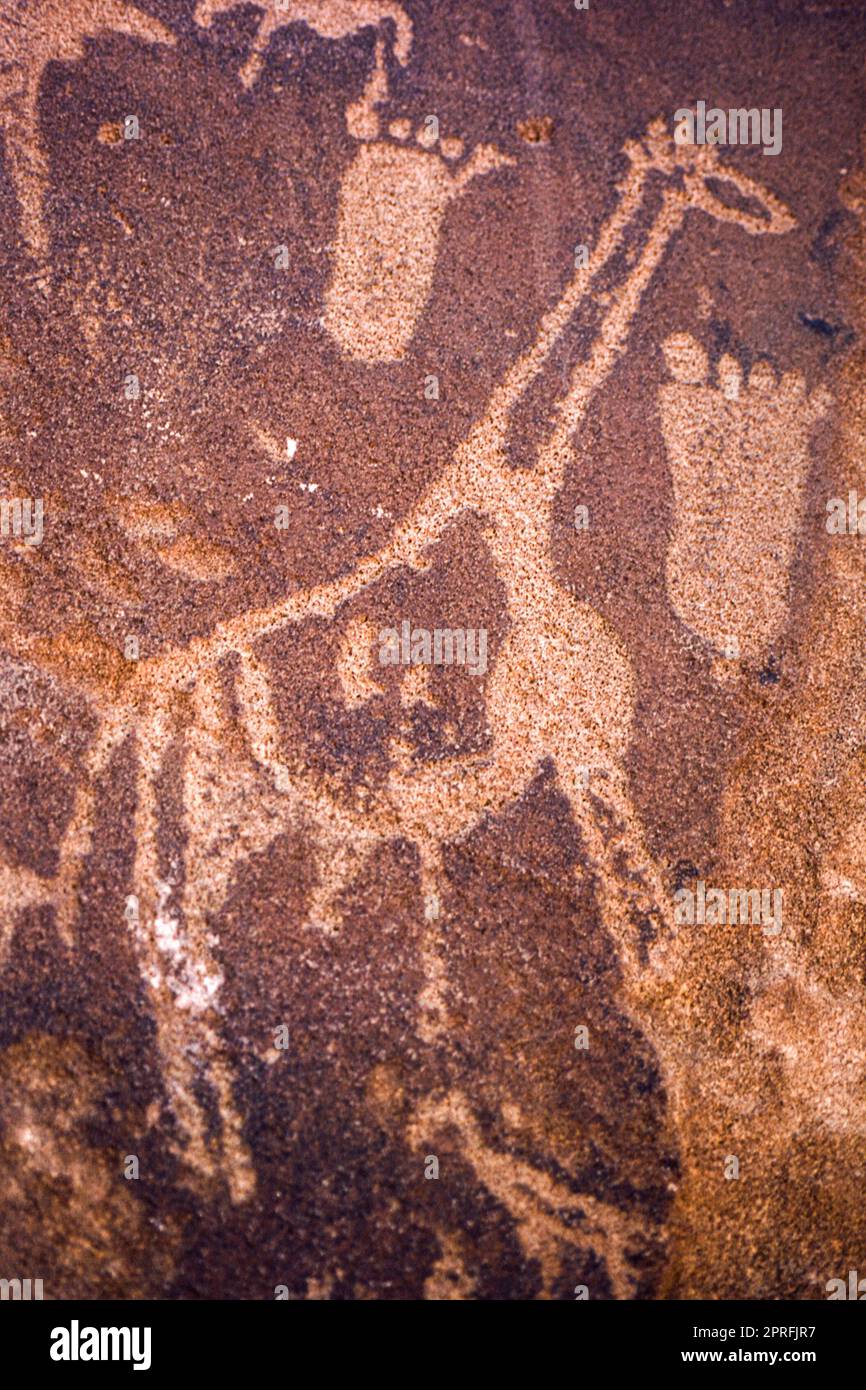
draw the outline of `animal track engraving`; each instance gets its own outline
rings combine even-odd
[[[341,184],[333,273],[326,295],[325,327],[349,355],[371,362],[398,360],[407,349],[432,287],[443,217],[448,206],[477,177],[515,161],[491,146],[481,145],[453,173],[448,164],[463,155],[463,141],[452,137],[439,140],[436,117],[427,119],[415,133],[419,147],[409,143],[412,126],[404,117],[392,121],[388,132],[398,144],[379,139],[380,121],[376,108],[387,98],[382,39],[377,40],[375,69],[360,101],[347,109],[347,128],[362,143]],[[394,219],[394,208],[400,208],[400,219]]]
[[[800,521],[803,487],[809,465],[809,432],[814,422],[826,411],[830,397],[823,388],[808,395],[801,374],[792,371],[779,379],[767,362],[757,362],[746,380],[737,361],[726,354],[718,364],[715,383],[711,382],[707,352],[688,332],[671,335],[662,346],[671,379],[659,392],[662,429],[672,476],[675,508],[674,527],[666,558],[667,590],[678,616],[718,652],[760,664],[786,622],[789,572]]]

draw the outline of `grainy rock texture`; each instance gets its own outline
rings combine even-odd
[[[863,1262],[866,1122],[866,568],[856,503],[866,492],[865,22],[862,3],[635,0],[285,0],[7,0],[0,15],[0,522],[0,1278],[43,1278],[46,1297],[432,1299],[826,1298],[826,1285]],[[781,145],[675,143],[675,112],[698,105],[779,112]]]

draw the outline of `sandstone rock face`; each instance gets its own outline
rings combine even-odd
[[[0,325],[0,1122],[0,1278],[42,1278],[46,1297],[312,1299],[819,1298],[862,1259],[866,1062],[863,931],[866,908],[866,589],[857,497],[866,497],[862,330],[866,309],[863,38],[855,7],[697,4],[446,3],[21,0],[0,17],[0,234],[6,271]],[[696,103],[783,111],[781,150],[674,142],[674,111]]]

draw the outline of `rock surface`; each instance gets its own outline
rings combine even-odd
[[[860,4],[594,1],[312,0],[12,0],[0,17],[0,221],[5,289],[0,328],[0,1187],[0,1277],[43,1278],[46,1297],[481,1299],[819,1298],[862,1259],[866,1105],[866,572],[853,492],[866,498],[863,23]],[[674,144],[674,112],[697,104],[782,111],[782,148]]]

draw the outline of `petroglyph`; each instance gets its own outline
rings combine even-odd
[[[770,868],[784,888],[788,922],[769,952],[716,938],[692,971],[691,989],[702,996],[701,1035],[719,1038],[711,1056],[692,1068],[694,1091],[677,1118],[683,1161],[681,1193],[670,1214],[677,1254],[666,1279],[665,1297],[731,1297],[747,1283],[754,1249],[764,1248],[805,1272],[813,1267],[816,1252],[840,1239],[856,1245],[856,1168],[848,1157],[862,1146],[866,1049],[862,961],[864,880],[862,847],[866,808],[864,799],[866,627],[863,550],[842,537],[822,542],[814,569],[815,586],[786,634],[787,691],[756,719],[725,784],[717,843],[725,865],[756,883]],[[825,495],[844,495],[849,486],[862,491],[864,451],[863,352],[853,351],[839,379],[839,426]],[[731,1201],[718,1221],[719,1198],[712,1181],[715,1152],[724,1143],[727,1152],[750,1152],[766,1203]],[[861,224],[850,237],[851,314],[861,324],[866,241]],[[823,1208],[812,1220],[784,1223],[792,1191],[820,1184]],[[841,195],[853,212],[861,212],[862,164]],[[728,1260],[734,1277],[720,1285],[708,1272]],[[765,1292],[792,1288],[791,1276],[774,1283],[771,1272],[763,1286]],[[743,988],[743,1008],[731,1006],[730,981]],[[700,1254],[688,1251],[690,1232],[701,1232]],[[797,399],[808,420],[809,404],[797,385]],[[801,445],[809,425],[794,421]],[[787,443],[775,445],[785,458]]]
[[[419,127],[415,137],[422,148],[379,140],[380,124],[376,107],[386,102],[388,92],[382,39],[377,40],[375,68],[360,102],[347,109],[347,127],[356,140],[364,141],[341,182],[333,271],[326,295],[324,325],[349,355],[371,362],[392,361],[402,358],[431,292],[445,210],[476,177],[515,162],[492,146],[480,146],[452,172],[447,164],[463,155],[463,141],[452,138],[439,140],[436,117]],[[406,119],[392,121],[389,132],[399,142],[409,142],[411,127]],[[442,156],[434,151],[440,142]]]
[[[459,197],[474,178],[515,162],[492,146],[480,146],[453,172],[437,153],[375,141],[361,147],[342,182],[333,274],[326,297],[325,326],[348,354],[369,362],[394,361],[402,358],[430,295],[437,257],[443,217],[450,202]],[[392,216],[395,207],[402,209],[398,224]]]
[[[48,235],[44,220],[44,199],[48,177],[48,163],[38,118],[39,88],[46,68],[50,62],[72,62],[83,58],[85,40],[106,30],[125,34],[148,43],[174,45],[175,37],[166,26],[122,0],[28,0],[0,14],[0,127],[3,131],[6,157],[20,207],[22,232],[32,255],[42,260],[48,250]]]
[[[8,866],[6,922],[29,905],[53,901],[58,934],[73,949],[82,930],[81,878],[94,841],[98,802],[113,759],[123,754],[135,760],[134,863],[128,888],[139,909],[126,921],[154,1028],[166,1099],[172,1113],[176,1151],[193,1183],[212,1195],[224,1184],[233,1202],[248,1200],[257,1182],[222,1036],[224,975],[213,930],[237,870],[289,828],[304,831],[317,876],[305,902],[308,929],[336,935],[342,928],[341,901],[373,854],[392,841],[409,841],[417,853],[418,1038],[443,1055],[452,1021],[452,988],[444,924],[450,890],[442,853],[521,799],[546,763],[568,801],[582,858],[576,877],[591,879],[603,924],[619,952],[626,1007],[666,1059],[664,1021],[651,1005],[656,984],[682,982],[682,952],[669,929],[664,874],[648,853],[626,770],[638,687],[624,640],[596,608],[565,592],[551,555],[553,503],[576,463],[573,437],[623,353],[647,286],[690,210],[702,210],[753,234],[785,231],[794,221],[775,198],[728,168],[722,173],[711,150],[677,151],[660,122],[625,147],[627,171],[589,257],[542,319],[532,345],[510,365],[444,471],[379,553],[366,555],[347,575],[213,624],[206,635],[142,659],[132,671],[88,674],[87,695],[100,725],[86,755],[54,878]],[[369,652],[379,626],[343,611],[363,591],[367,613],[375,614],[382,587],[400,567],[425,570],[448,528],[460,518],[476,528],[505,599],[505,633],[482,680],[489,739],[482,752],[427,762],[411,753],[392,729],[385,782],[359,799],[344,780],[314,774],[287,742],[277,713],[276,680],[261,640],[313,617],[339,630],[337,675],[347,711],[381,695]],[[412,24],[399,6],[369,3],[278,4],[263,5],[240,81],[252,89],[274,32],[299,21],[330,39],[377,27],[374,69],[362,95],[346,111],[347,129],[360,144],[342,181],[323,325],[349,356],[363,362],[396,362],[404,353],[430,300],[447,208],[475,178],[514,162],[483,144],[463,158],[463,142],[434,135],[422,118],[386,115],[389,41],[400,65],[410,61]],[[511,1215],[523,1254],[538,1265],[544,1294],[549,1294],[575,1248],[603,1258],[615,1297],[633,1296],[639,1275],[630,1254],[638,1229],[622,1212],[491,1146],[463,1091],[456,1086],[416,1112],[408,1127],[409,1141],[428,1144],[433,1133],[452,1132],[479,1180]],[[582,306],[599,314],[597,335],[563,387],[553,426],[527,470],[513,469],[503,446],[511,415]],[[217,547],[184,533],[186,519],[165,503],[124,509],[127,536],[168,568],[202,584],[231,574]],[[3,119],[31,247],[45,250],[42,210],[47,172],[35,125],[38,76],[21,80],[30,125]],[[444,1229],[429,1291],[472,1290],[458,1236]],[[135,11],[107,3],[94,8],[105,28],[121,8],[128,32],[152,42],[174,42],[167,30]],[[402,708],[433,700],[423,672],[403,680]],[[258,433],[274,462],[284,461],[287,420]],[[182,862],[166,866],[162,846],[171,814],[179,819]],[[203,29],[242,5],[201,0],[193,17]],[[749,214],[715,196],[707,180],[722,182],[763,211]],[[180,808],[160,804],[171,760],[180,765]],[[73,52],[44,50],[29,35],[26,52],[41,59],[81,57],[80,35]],[[19,633],[11,641],[24,660],[46,661],[44,650]],[[601,275],[613,268],[623,277],[613,302]]]
[[[342,180],[332,276],[325,299],[325,326],[348,354],[371,362],[397,360],[402,356],[430,293],[446,207],[477,177],[515,161],[490,146],[478,146],[461,165],[448,166],[463,154],[463,140],[453,137],[440,138],[426,119],[416,132],[419,149],[408,144],[412,124],[403,116],[390,121],[389,132],[396,144],[380,138],[378,107],[388,100],[385,37],[377,35],[374,68],[360,99],[346,107],[348,133],[363,143]],[[270,0],[240,78],[250,88],[260,73],[263,53],[275,29],[298,20],[308,24],[323,36],[336,39],[390,19],[393,28],[395,56],[403,66],[408,62],[412,40],[412,23],[401,7],[371,0],[336,0],[318,6],[297,0]],[[196,22],[209,28],[215,15],[236,6],[215,0],[202,0],[195,12]]]
[[[562,1271],[564,1254],[567,1258],[575,1247],[588,1249],[604,1260],[615,1298],[632,1298],[640,1273],[629,1257],[630,1242],[646,1235],[643,1223],[630,1223],[626,1214],[586,1193],[578,1193],[513,1155],[500,1152],[484,1142],[482,1132],[464,1095],[454,1091],[444,1100],[424,1102],[409,1126],[408,1140],[416,1150],[428,1152],[437,1133],[456,1130],[460,1137],[462,1154],[473,1167],[480,1181],[514,1218],[517,1237],[527,1258],[537,1263],[541,1274],[542,1298],[550,1297],[553,1284]],[[454,1254],[454,1237],[443,1243],[443,1255]]]
[[[643,979],[673,970],[663,880],[646,851],[623,765],[634,708],[634,679],[622,642],[596,611],[564,595],[548,553],[551,506],[573,460],[571,437],[626,346],[629,328],[655,269],[690,208],[701,208],[756,233],[785,230],[791,219],[768,194],[766,217],[748,217],[709,197],[704,181],[713,171],[710,152],[703,150],[682,165],[661,125],[653,125],[642,142],[628,142],[630,172],[592,254],[542,321],[535,343],[513,363],[453,461],[379,554],[367,557],[347,576],[217,624],[210,635],[141,662],[118,695],[98,695],[102,718],[61,850],[61,869],[54,884],[60,932],[70,942],[74,933],[78,876],[90,848],[98,783],[114,753],[134,736],[138,763],[133,890],[140,916],[129,926],[155,1020],[166,1090],[179,1132],[178,1150],[199,1182],[225,1181],[235,1202],[251,1194],[255,1180],[220,1043],[220,973],[213,960],[209,923],[221,907],[233,867],[288,825],[308,826],[318,865],[318,885],[307,904],[309,922],[324,931],[339,931],[338,899],[373,850],[390,839],[409,838],[418,850],[423,912],[418,1028],[421,1039],[434,1046],[448,1026],[448,968],[440,926],[446,888],[441,861],[443,845],[471,833],[488,816],[519,799],[546,758],[552,760],[593,867],[604,922],[620,950],[629,1005],[658,1045],[659,1026],[642,1005]],[[506,593],[511,627],[486,678],[491,744],[482,754],[427,765],[408,762],[394,739],[388,783],[360,809],[285,752],[267,667],[255,653],[258,639],[311,617],[333,621],[349,598],[372,587],[401,565],[423,570],[430,562],[429,549],[461,513],[472,510],[484,521],[487,550]],[[589,357],[575,368],[559,406],[556,425],[528,474],[510,469],[502,446],[510,412],[541,368],[601,269],[623,245],[649,178],[674,173],[641,251],[604,320]],[[156,790],[170,750],[185,748],[184,821],[188,838],[181,903],[166,888],[157,850],[160,812]],[[223,696],[232,689],[257,772],[245,798],[247,831],[241,844],[229,835],[240,755],[231,735]],[[572,1238],[571,1228],[551,1216],[541,1236],[524,1235],[550,1280],[558,1246]],[[218,1137],[210,1135],[198,1094],[208,1087],[222,1123]],[[347,632],[341,669],[348,684],[359,634]],[[655,923],[653,948],[644,956],[637,922],[648,915]],[[486,1172],[507,1205],[515,1196],[485,1158]],[[610,1276],[626,1287],[618,1256]],[[367,693],[356,680],[353,699]]]
[[[271,37],[279,28],[301,21],[324,37],[335,40],[367,27],[377,27],[384,18],[394,26],[394,53],[404,67],[409,58],[412,42],[412,22],[402,6],[383,0],[263,0],[258,8],[263,11],[249,56],[240,73],[241,80],[248,89],[254,85],[262,69],[264,54]],[[245,5],[245,0],[199,0],[194,13],[195,22],[205,28],[211,27],[214,17]]]
[[[634,77],[628,134],[664,93],[633,51],[643,26],[620,1],[606,31],[528,4],[448,17],[434,7],[300,0],[134,0],[115,5],[10,0],[0,20],[0,114],[12,275],[0,359],[12,496],[46,485],[46,542],[24,561],[7,544],[0,555],[0,716],[4,758],[0,963],[11,1043],[0,1062],[3,1159],[12,1213],[3,1238],[39,1274],[44,1251],[71,1296],[197,1293],[217,1288],[219,1250],[253,1237],[292,1296],[564,1297],[583,1279],[594,1297],[814,1297],[798,1276],[822,1249],[858,1248],[857,1161],[866,1125],[863,983],[866,616],[863,545],[823,531],[823,496],[865,495],[861,316],[843,297],[863,171],[833,205],[834,169],[851,165],[850,106],[824,130],[792,64],[778,74],[795,163],[677,150],[658,126],[619,150],[610,138],[607,56]],[[666,901],[695,875],[712,882],[783,885],[786,921],[780,937],[674,929]],[[488,628],[487,672],[381,667],[377,634],[402,618]],[[817,91],[846,91],[808,15],[800,27]],[[149,1185],[118,1182],[113,1141],[146,1137]],[[818,381],[831,376],[850,447],[827,452]],[[780,29],[755,19],[759,65],[772,75]],[[487,141],[507,141],[514,165],[471,169]],[[782,238],[795,219],[741,167],[796,197],[797,235]],[[177,1269],[173,1206],[197,1213]],[[722,1183],[719,1154],[742,1155],[744,1184]],[[143,142],[124,143],[122,105],[141,113]],[[420,399],[424,371],[442,372],[439,407]],[[271,274],[272,243],[288,243],[288,274]],[[125,372],[141,372],[141,402],[122,400]],[[684,49],[672,69],[683,94],[694,76]],[[438,1153],[444,1182],[422,1181],[426,1153]],[[272,1021],[290,1025],[290,1053],[274,1049]],[[573,1048],[575,1019],[590,1025],[589,1053]],[[571,530],[577,502],[591,508],[589,530]],[[575,241],[590,253],[567,284]]]
[[[660,389],[659,406],[674,490],[674,525],[665,563],[669,596],[679,617],[726,658],[716,669],[736,669],[736,656],[750,663],[762,663],[786,621],[790,565],[801,521],[803,489],[809,466],[809,431],[829,406],[829,393],[819,388],[808,397],[802,375],[792,372],[779,379],[768,362],[756,362],[746,380],[737,361],[727,354],[717,363],[717,384],[711,382],[707,352],[690,333],[669,336],[662,346],[672,380]]]

